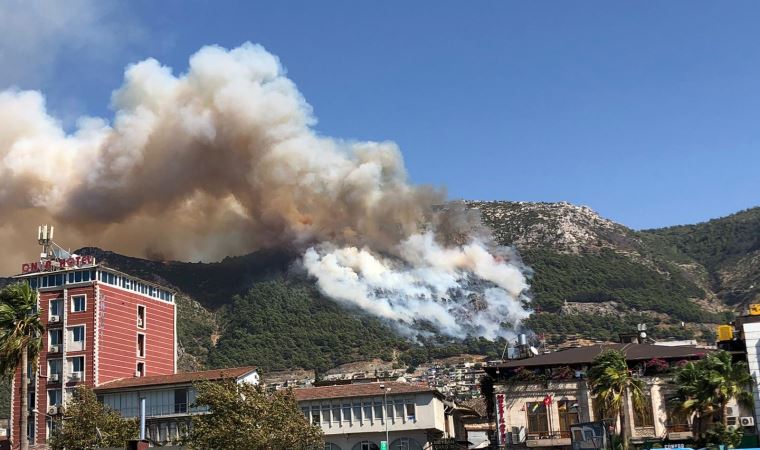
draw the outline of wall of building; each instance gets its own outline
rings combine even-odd
[[[100,336],[97,354],[98,362],[98,384],[129,376],[134,376],[138,362],[144,362],[145,376],[174,374],[175,368],[175,304],[167,302],[105,284],[99,284],[99,318],[98,331]],[[137,318],[138,304],[147,307],[144,328],[138,327]],[[145,335],[145,358],[138,357],[137,346],[138,333]]]

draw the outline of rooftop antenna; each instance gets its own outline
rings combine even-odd
[[[41,260],[68,258],[72,256],[71,252],[63,249],[53,241],[54,233],[54,226],[43,225],[38,227],[38,242],[42,247],[42,252],[40,255]]]

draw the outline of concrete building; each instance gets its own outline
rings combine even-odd
[[[637,373],[645,384],[646,405],[643,411],[635,412],[629,398],[625,402],[625,421],[634,443],[655,442],[666,444],[688,443],[693,436],[690,418],[672,411],[667,405],[667,401],[674,388],[669,382],[667,372],[662,371],[662,361],[673,367],[681,361],[697,359],[704,355],[706,349],[688,346],[663,346],[643,344],[605,344],[577,348],[504,363],[485,369],[494,380],[496,419],[495,429],[499,445],[521,448],[571,447],[570,424],[608,419],[600,413],[591,395],[585,375],[594,358],[605,349],[615,349],[624,353],[630,368]],[[733,402],[729,405],[730,423],[741,427],[741,418],[752,415],[751,411],[746,411]]]
[[[238,383],[247,382],[255,385],[259,383],[259,375],[254,367],[241,367],[230,369],[221,369],[198,372],[194,372],[120,379],[103,384],[94,389],[100,401],[127,418],[139,418],[140,398],[146,399],[146,436],[152,445],[164,446],[179,441],[182,436],[186,435],[191,426],[191,415],[205,413],[208,408],[192,406],[198,393],[192,384],[199,381],[216,381],[234,378]]]
[[[325,450],[378,450],[381,441],[386,440],[386,428],[390,450],[419,450],[430,448],[437,440],[454,438],[454,425],[452,416],[446,411],[454,405],[447,404],[439,392],[424,385],[395,382],[380,383],[374,382],[336,385],[298,389],[294,391],[302,412],[312,423],[320,425],[325,435]]]
[[[22,273],[15,279],[27,282],[38,294],[38,305],[44,329],[42,345],[37,367],[27,367],[31,380],[29,387],[29,411],[22,412],[20,396],[21,368],[16,372],[12,386],[10,438],[14,449],[20,446],[20,421],[22,413],[29,415],[28,435],[32,446],[44,448],[53,423],[52,418],[57,415],[76,387],[80,385],[95,387],[117,379],[176,373],[176,317],[174,294],[171,290],[98,264],[92,256],[81,256],[65,253],[47,238],[41,261],[22,265]]]

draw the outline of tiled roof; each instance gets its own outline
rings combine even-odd
[[[185,384],[198,381],[217,380],[235,378],[239,378],[256,370],[253,366],[235,368],[219,369],[197,372],[191,372],[179,373],[171,375],[164,375],[124,378],[105,383],[94,389],[99,392],[103,391],[142,387],[153,387],[163,385]]]
[[[384,394],[380,386],[381,384],[386,388],[391,388],[387,395],[393,395],[414,393],[431,392],[437,395],[441,393],[423,384],[395,382],[374,383],[360,383],[317,387],[294,389],[295,398],[299,401],[305,401],[337,398],[360,397],[376,396]]]
[[[511,360],[495,366],[497,368],[538,367],[545,367],[569,365],[578,365],[591,363],[603,350],[612,349],[623,352],[628,361],[644,361],[656,358],[667,360],[695,359],[711,351],[708,349],[691,346],[668,346],[645,344],[630,344],[612,343],[610,344],[601,344],[569,349],[557,352],[542,354],[531,358],[516,360]],[[488,367],[487,371],[492,372],[495,367]]]

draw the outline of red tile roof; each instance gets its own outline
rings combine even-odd
[[[103,391],[142,387],[153,387],[163,385],[186,384],[198,381],[218,380],[243,377],[257,369],[252,366],[235,368],[219,369],[197,372],[193,372],[179,373],[171,375],[164,375],[124,378],[106,383],[101,385],[95,389],[97,392]]]
[[[441,394],[436,390],[431,388],[424,384],[420,384],[396,382],[387,382],[383,383],[375,382],[370,383],[360,383],[295,389],[294,392],[297,401],[304,401],[338,398],[375,396],[382,395],[383,391],[379,386],[382,385],[391,389],[387,395],[393,395],[414,393],[431,392],[441,397]]]

